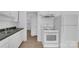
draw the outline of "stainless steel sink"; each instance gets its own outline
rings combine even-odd
[[[14,32],[14,30],[6,30],[1,32],[0,31],[1,36],[3,34],[8,34]]]
[[[10,36],[11,35],[12,35],[17,32],[23,29],[21,28],[22,29],[17,28],[15,29],[10,29],[6,30],[8,29],[0,31],[0,40],[4,40],[3,39]]]

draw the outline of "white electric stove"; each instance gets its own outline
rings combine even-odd
[[[52,47],[57,48],[59,47],[59,31],[58,30],[54,30],[48,29],[50,30],[43,29],[42,32],[42,37],[43,47],[46,47],[49,48],[47,47],[54,48]]]

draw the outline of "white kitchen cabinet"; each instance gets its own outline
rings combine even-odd
[[[20,31],[19,31],[12,35],[6,38],[1,41],[0,42],[0,48],[18,48],[23,41],[25,40],[25,38],[24,34],[25,36],[24,31],[25,33],[24,29]]]
[[[8,48],[8,38],[5,39],[0,41],[0,48]]]
[[[67,26],[72,25],[73,26],[78,24],[78,16],[75,14],[71,14],[69,15],[63,15],[62,25]]]
[[[19,40],[18,35],[20,34],[16,33],[14,34],[13,35],[9,37],[9,42],[8,40],[9,46],[9,48],[17,48],[18,45],[17,42]]]
[[[23,33],[24,35],[24,30],[22,30],[18,32],[9,37],[9,42],[8,40],[9,46],[9,48],[18,48],[22,42],[23,40],[24,42],[24,37]]]

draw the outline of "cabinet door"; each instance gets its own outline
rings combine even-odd
[[[19,46],[18,41],[20,40],[19,37],[20,33],[19,35],[20,32],[20,31],[14,34],[9,37],[9,48],[18,48]]]
[[[7,38],[5,40],[4,38],[1,42],[0,40],[0,48],[8,48],[8,38]]]
[[[78,23],[78,16],[73,14],[71,15],[63,15],[63,24],[61,25],[77,25]]]
[[[13,34],[13,35],[9,37],[9,42],[8,40],[9,46],[9,48],[16,48],[15,44],[16,46],[16,36],[17,38],[16,34]]]
[[[9,48],[18,48],[22,42],[23,40],[23,36],[25,35],[21,35],[24,33],[22,29],[21,31],[18,32],[9,37]]]
[[[63,37],[63,40],[77,40],[77,26],[64,26],[63,29],[63,35],[62,33]]]

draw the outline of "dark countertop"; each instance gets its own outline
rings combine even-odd
[[[23,28],[18,28],[14,29],[9,29],[6,34],[5,31],[1,31],[0,34],[0,41],[12,35],[21,30],[23,30]]]

